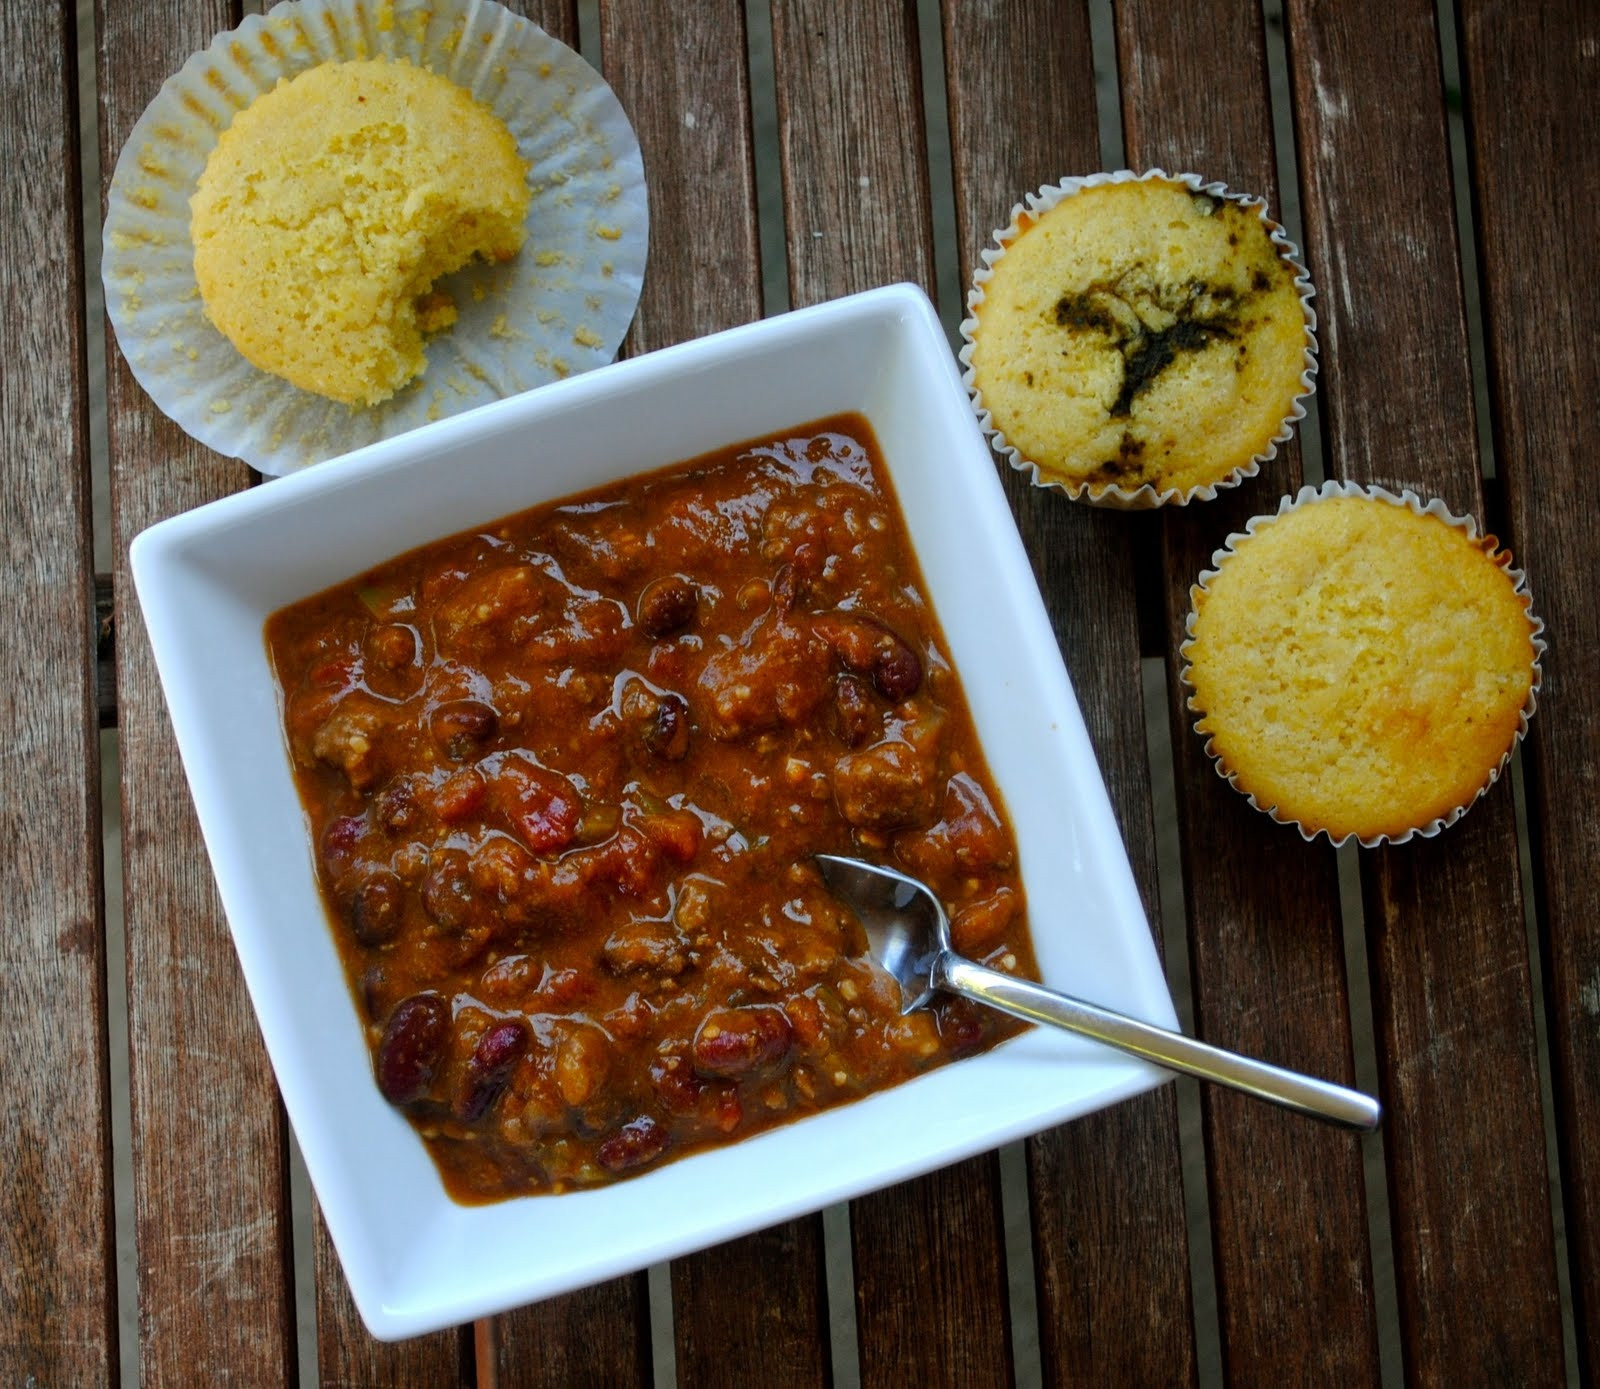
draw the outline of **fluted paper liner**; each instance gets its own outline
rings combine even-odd
[[[133,374],[159,407],[198,441],[270,474],[286,473],[436,420],[611,361],[629,325],[641,290],[647,247],[647,197],[639,145],[625,112],[601,76],[568,47],[492,0],[291,0],[220,35],[171,78],[140,118],[119,157],[108,197],[102,269],[108,312]],[[248,364],[205,317],[194,273],[189,202],[212,149],[235,113],[279,81],[323,62],[377,57],[409,59],[466,89],[507,125],[528,168],[531,197],[526,245],[515,259],[502,265],[475,263],[440,282],[458,305],[459,322],[426,341],[426,372],[379,407],[352,407],[308,393]]]
[[[1543,639],[1544,623],[1534,612],[1525,572],[1512,566],[1510,553],[1498,548],[1495,538],[1481,531],[1473,517],[1456,515],[1437,499],[1426,502],[1408,488],[1397,495],[1383,488],[1329,480],[1318,487],[1304,485],[1296,495],[1283,497],[1276,512],[1250,518],[1242,532],[1231,533],[1212,557],[1212,566],[1199,574],[1193,589],[1203,591],[1241,542],[1247,542],[1259,527],[1301,506],[1334,497],[1362,498],[1406,507],[1418,515],[1430,515],[1464,532],[1469,540],[1482,544],[1512,584],[1514,593],[1521,598],[1530,626],[1533,662],[1528,693],[1510,744],[1499,763],[1490,769],[1475,795],[1446,814],[1395,835],[1381,834],[1365,837],[1351,833],[1337,838],[1327,829],[1310,830],[1298,820],[1282,815],[1276,806],[1263,805],[1256,796],[1243,790],[1216,750],[1212,737],[1205,738],[1205,750],[1216,772],[1256,808],[1279,824],[1292,825],[1308,843],[1323,834],[1337,848],[1352,839],[1368,849],[1386,843],[1403,844],[1415,837],[1431,838],[1457,822],[1500,778],[1525,735],[1535,710],[1542,679],[1542,656],[1548,645]],[[1195,703],[1189,659],[1194,637],[1196,606],[1192,598],[1185,624],[1186,639],[1180,647],[1182,681],[1189,690],[1185,706],[1194,715],[1205,716]]]
[[[1158,168],[1142,172],[1128,170],[1069,177],[1044,187],[1013,206],[1007,226],[995,231],[992,246],[984,248],[967,299],[967,315],[959,327],[963,342],[958,356],[965,370],[962,377],[981,425],[994,447],[1015,470],[1028,474],[1034,485],[1061,491],[1071,499],[1115,509],[1139,510],[1214,498],[1219,489],[1235,486],[1258,473],[1292,435],[1295,425],[1306,416],[1305,401],[1313,394],[1317,363],[1316,314],[1311,302],[1315,292],[1298,250],[1280,225],[1267,215],[1265,199],[1240,193],[1193,173],[1170,174]],[[1184,489],[1172,487],[1159,491],[1150,483],[1131,490],[1114,484],[1093,484],[1062,477],[1028,458],[1006,438],[983,402],[972,364],[978,310],[995,265],[1022,230],[1021,217],[1036,219],[1075,193],[1092,186],[1150,180],[1178,182],[1194,191],[1256,209],[1279,255],[1291,266],[1305,319],[1306,331],[1299,388],[1280,427],[1260,452],[1216,481]]]

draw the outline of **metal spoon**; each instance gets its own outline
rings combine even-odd
[[[1047,1024],[1084,1035],[1169,1069],[1222,1085],[1344,1127],[1370,1132],[1378,1126],[1382,1112],[1377,1101],[1356,1091],[1232,1053],[1178,1033],[1088,1003],[970,961],[952,950],[948,918],[938,898],[922,883],[895,870],[844,857],[817,854],[816,861],[829,888],[858,915],[866,931],[873,956],[900,984],[906,1013],[927,1005],[937,991],[951,992],[1031,1022]]]

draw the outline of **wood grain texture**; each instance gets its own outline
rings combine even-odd
[[[832,1369],[820,1217],[787,1222],[672,1264],[678,1382],[706,1389],[741,1389],[753,1383],[794,1386],[830,1384]]]
[[[649,1326],[648,1290],[644,1273],[619,1278],[494,1318],[494,1360],[489,1373],[480,1361],[477,1374],[480,1389],[637,1389],[646,1389],[653,1381]]]
[[[108,332],[108,411],[115,538],[123,837],[141,1372],[146,1383],[278,1383],[291,1378],[295,1362],[284,1121],[216,894],[127,571],[126,553],[132,536],[157,520],[249,485],[249,470],[204,450],[158,413],[134,381]],[[238,17],[221,4],[97,6],[102,178],[106,184],[133,123],[169,73]]]
[[[1185,1384],[1196,1377],[1188,1260],[1174,1090],[1169,1087],[1041,1136],[1027,1146],[1044,1379],[1051,1384]],[[969,5],[949,0],[944,6],[946,70],[962,282],[969,286],[980,252],[1025,192],[1099,164],[1093,72],[1087,11],[1082,5]],[[1156,856],[1143,716],[1136,575],[1140,539],[1152,535],[1145,520],[1076,507],[1005,467],[1002,476],[1080,701],[1150,919],[1159,920]],[[995,120],[1013,91],[1049,91],[1057,97],[1022,120]],[[1036,931],[1048,915],[1035,911]]]
[[[1226,535],[1300,485],[1300,458],[1295,440],[1252,481],[1212,502],[1171,511],[1162,522],[1168,617],[1168,684],[1197,1030],[1212,1042],[1349,1084],[1354,1072],[1336,864],[1332,850],[1271,824],[1217,777],[1192,726],[1177,652],[1189,606],[1189,586]],[[1202,1090],[1224,1370],[1232,1379],[1340,1384],[1376,1382],[1380,1371],[1360,1140],[1215,1089]],[[1279,216],[1261,6],[1240,0],[1177,8],[1138,0],[1119,8],[1117,30],[1126,152],[1131,167],[1192,171],[1264,197]],[[1241,73],[1259,74],[1259,81],[1218,86],[1195,81],[1194,53],[1219,44]]]
[[[1437,838],[1364,856],[1363,885],[1385,1098],[1387,1155],[1404,1362],[1408,1378],[1425,1383],[1554,1383],[1563,1375],[1559,1302],[1510,785],[1504,781],[1459,824]],[[1329,472],[1359,482],[1405,483],[1462,511],[1483,514],[1450,179],[1443,86],[1432,3],[1399,0],[1359,15],[1289,0],[1289,39],[1308,229],[1322,301],[1329,368],[1322,393]],[[1507,14],[1505,40],[1522,27]]]
[[[639,133],[650,196],[650,251],[641,302],[624,348],[630,356],[762,317],[760,261],[743,6],[730,0],[651,2],[647,0],[601,0],[603,68]]]
[[[99,773],[85,368],[74,28],[65,6],[0,6],[0,96],[6,113],[0,131],[0,302],[6,306],[6,361],[0,369],[0,519],[6,580],[0,605],[0,717],[7,732],[8,773],[0,787],[0,889],[6,903],[6,943],[0,968],[0,1046],[10,1079],[0,1125],[0,1383],[96,1383],[117,1373],[103,921],[100,897]]]
[[[319,1383],[327,1389],[409,1389],[413,1386],[427,1386],[431,1389],[464,1389],[475,1381],[470,1331],[464,1327],[393,1343],[379,1341],[368,1333],[353,1302],[319,1208],[314,1215],[314,1249],[317,1291],[317,1356]]]
[[[783,178],[791,301],[797,307],[899,280],[915,283],[934,293],[933,246],[919,54],[913,0],[858,4],[845,0],[775,0],[772,9],[781,167]]]
[[[933,245],[918,43],[913,6],[906,4],[857,5],[848,0],[777,0],[772,11],[781,170],[783,178],[791,300],[797,307],[882,284],[909,280],[933,291]],[[996,1383],[1010,1365],[997,1161],[988,1155],[854,1202],[851,1212],[862,1380],[866,1386],[923,1382]]]
[[[989,1153],[857,1200],[850,1207],[862,1386],[947,1385],[1003,1385],[1013,1381],[1014,1357],[1008,1333],[1009,1312],[997,1158]]]
[[[638,129],[651,197],[651,266],[625,350],[630,356],[750,321],[762,314],[761,272],[744,10],[735,0],[665,4],[630,0],[604,0],[601,10],[604,68]],[[677,1260],[672,1269],[676,1365],[681,1384],[820,1383],[829,1362],[820,1216],[811,1216]]]
[[[1600,688],[1600,479],[1586,445],[1585,402],[1600,398],[1600,303],[1574,287],[1593,284],[1593,247],[1600,232],[1600,113],[1593,98],[1600,55],[1600,12],[1582,0],[1569,0],[1512,17],[1501,7],[1476,0],[1462,7],[1459,34],[1467,104],[1499,476],[1510,501],[1510,542],[1529,577],[1537,611],[1548,624],[1540,705],[1524,753],[1537,832],[1534,849],[1571,1276],[1577,1315],[1579,1364],[1586,1383],[1600,1375],[1600,880],[1600,819],[1592,812],[1600,776],[1600,743],[1593,724],[1594,691]]]

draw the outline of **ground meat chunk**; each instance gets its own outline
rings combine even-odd
[[[929,750],[898,739],[884,740],[862,751],[841,756],[834,765],[833,784],[836,802],[841,816],[856,828],[887,830],[923,823],[933,817],[937,793],[937,763]]]
[[[915,872],[925,876],[941,876],[955,873],[974,874],[1011,866],[1014,856],[1009,834],[983,788],[970,775],[960,774],[951,778],[945,792],[940,820],[925,831],[899,835],[895,842],[896,854]]]
[[[453,655],[480,655],[526,639],[533,631],[533,619],[548,605],[553,580],[529,564],[493,568],[468,580],[438,604],[433,621],[435,639],[441,651]]]
[[[768,729],[800,726],[819,707],[830,689],[831,657],[826,643],[809,631],[770,615],[744,643],[717,653],[706,664],[699,684],[707,697],[708,729],[714,738],[730,740]]]
[[[342,770],[355,791],[363,791],[371,787],[382,777],[383,765],[379,744],[379,733],[385,723],[376,711],[350,703],[342,704],[318,729],[311,739],[311,751],[314,757]]]
[[[641,973],[661,977],[675,977],[689,967],[687,943],[672,922],[642,918],[628,923],[608,937],[602,951],[602,958],[607,968],[615,974]]]

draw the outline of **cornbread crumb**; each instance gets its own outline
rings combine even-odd
[[[324,63],[280,83],[237,115],[210,156],[191,204],[196,276],[208,317],[249,362],[304,389],[348,404],[378,404],[424,370],[423,336],[454,324],[457,307],[433,283],[478,256],[504,262],[521,249],[529,200],[525,166],[504,123],[455,84],[402,60]]]
[[[1315,834],[1400,837],[1472,803],[1513,746],[1534,679],[1536,622],[1490,536],[1472,540],[1464,529],[1395,501],[1363,496],[1325,496],[1260,522],[1194,590],[1191,638],[1184,651],[1200,731],[1224,772],[1261,806]]]
[[[1265,452],[1294,409],[1310,337],[1293,264],[1280,254],[1257,207],[1195,190],[1179,180],[1148,178],[1084,186],[1042,212],[1019,214],[1020,231],[993,263],[971,328],[973,381],[998,433],[1046,478],[1100,493],[1113,486],[1132,492],[1147,484],[1159,492],[1218,483]]]

